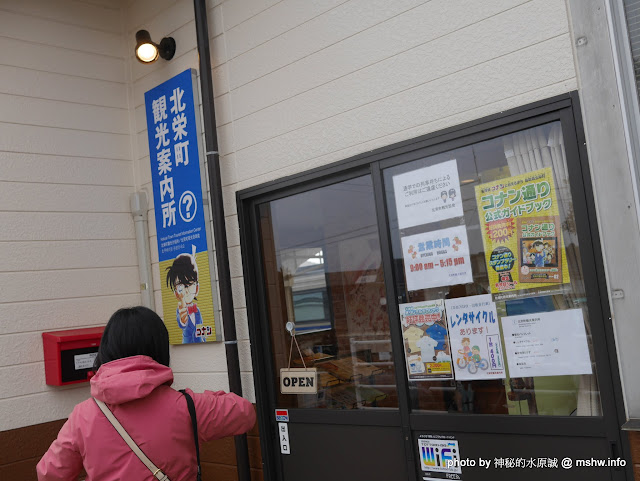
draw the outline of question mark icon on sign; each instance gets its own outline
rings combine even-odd
[[[181,195],[179,203],[180,207],[179,211],[181,218],[186,222],[190,222],[195,218],[195,214],[197,209],[197,205],[195,201],[195,195],[190,191],[186,191]],[[194,208],[192,212],[191,210],[192,206]]]

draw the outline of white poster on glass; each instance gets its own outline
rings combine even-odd
[[[502,346],[496,306],[490,294],[450,299],[445,300],[452,356],[455,360],[454,364],[455,380],[502,379],[506,377],[504,356]]]
[[[399,228],[402,229],[414,226],[435,222],[446,219],[463,216],[462,200],[460,196],[460,186],[457,165],[457,161],[453,159],[433,166],[422,168],[394,176],[393,181]]]
[[[581,309],[566,310],[504,317],[502,323],[510,376],[515,378],[525,377],[592,374],[592,370],[584,323],[583,314]]]
[[[407,287],[409,291],[428,288],[462,284],[472,282],[472,269],[470,261],[466,227],[463,225],[414,235],[401,238]]]

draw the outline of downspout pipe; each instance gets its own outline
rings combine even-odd
[[[211,194],[211,206],[218,273],[221,307],[230,392],[242,396],[242,389],[230,272],[224,211],[214,104],[209,42],[209,35],[206,4],[206,0],[194,0],[194,8],[198,51],[205,140],[205,150],[207,158],[208,176]],[[247,439],[246,435],[235,436],[235,443],[238,477],[238,481],[250,481],[250,469]]]
[[[150,251],[149,242],[148,219],[148,202],[146,193],[143,191],[135,192],[130,195],[130,208],[134,221],[137,252],[141,299],[141,304],[151,310],[155,310],[155,302],[153,290]]]

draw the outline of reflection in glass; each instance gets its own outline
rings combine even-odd
[[[283,250],[281,255],[285,288],[290,294],[285,298],[292,304],[288,309],[290,319],[295,323],[297,335],[331,329],[333,324],[332,312],[328,290],[326,283],[326,275],[323,250],[320,246],[315,248],[300,248]]]
[[[291,395],[278,394],[277,406],[340,409],[366,409],[397,408],[397,395],[385,295],[385,289],[371,177],[365,176],[262,204],[259,208],[261,241],[274,367],[274,385],[279,386],[279,369],[289,367],[291,337],[284,327],[288,321],[294,322],[302,359],[294,346],[290,367],[312,366],[318,369],[319,389],[317,394]]]

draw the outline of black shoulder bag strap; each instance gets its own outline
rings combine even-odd
[[[197,481],[201,481],[201,469],[199,449],[199,443],[197,425],[197,421],[195,407],[194,402],[191,396],[184,389],[179,391],[185,396],[189,412],[191,418],[195,444],[197,461]]]

